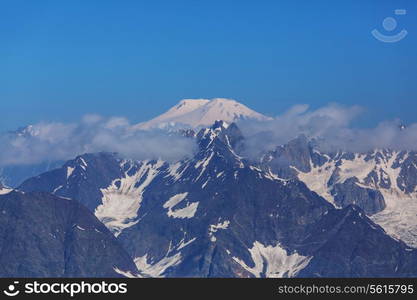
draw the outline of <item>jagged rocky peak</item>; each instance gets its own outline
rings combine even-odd
[[[211,127],[205,128],[200,130],[197,135],[197,139],[200,149],[206,151],[214,151],[215,154],[222,153],[227,153],[226,156],[230,153],[234,160],[238,158],[239,160],[242,159],[237,153],[237,151],[242,144],[244,138],[241,131],[235,123],[230,124],[226,122],[221,120],[217,120]]]
[[[192,129],[180,129],[179,131],[180,135],[184,136],[185,137],[194,138],[196,136],[196,132]]]
[[[21,127],[14,131],[7,132],[12,136],[25,137],[31,137],[36,136],[40,134],[40,130],[34,125],[26,125],[28,126]]]
[[[323,152],[320,148],[320,141],[316,142],[311,140],[306,143],[304,138],[298,138],[284,145],[278,146],[276,150],[264,154],[261,160],[261,169],[269,170],[277,176],[283,178],[296,178],[306,184],[308,188],[324,198],[339,209],[353,204],[361,207],[367,215],[372,217],[375,222],[380,225],[393,237],[404,240],[409,246],[417,246],[416,233],[417,235],[415,216],[417,212],[417,155],[415,151],[411,151],[384,149],[376,149],[360,153],[337,151],[330,153]]]
[[[101,152],[99,153],[90,153],[81,155],[72,160],[68,161],[58,168],[42,174],[38,176],[27,179],[18,188],[26,192],[38,191],[43,191],[52,193],[67,198],[74,199],[79,199],[81,194],[84,201],[81,202],[92,211],[100,202],[102,195],[100,191],[90,187],[96,187],[104,188],[110,185],[114,178],[119,178],[125,174],[121,164],[122,160],[114,153]]]
[[[315,141],[310,139],[302,134],[282,145],[278,145],[274,150],[265,153],[261,155],[260,162],[261,168],[265,170],[269,169],[281,177],[286,178],[296,178],[299,172],[310,172],[313,167],[322,165],[329,159],[329,155],[320,153],[314,146]]]

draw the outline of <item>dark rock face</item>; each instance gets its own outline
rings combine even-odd
[[[336,209],[327,201],[308,189],[306,185],[299,181],[288,164],[279,169],[268,158],[261,164],[251,163],[237,154],[243,138],[236,125],[217,122],[213,127],[202,130],[189,138],[196,138],[200,150],[195,156],[172,165],[158,161],[138,162],[120,160],[113,154],[83,155],[58,170],[43,174],[26,182],[20,188],[24,190],[42,190],[78,200],[99,216],[103,222],[117,234],[117,238],[135,262],[139,270],[145,275],[155,277],[275,277],[298,276],[307,277],[416,276],[416,250],[388,236],[379,226],[375,225],[355,203],[371,214],[384,208],[383,198],[375,190],[360,187],[355,178],[340,181],[340,176],[342,160],[355,159],[355,155],[343,154],[325,155],[318,153],[303,137],[271,154],[272,160],[283,158],[287,162],[293,162],[299,170],[307,172],[330,161],[334,161],[334,173],[329,181],[336,201],[344,209]],[[286,169],[291,176],[276,175],[275,171]],[[68,177],[68,165],[73,171]],[[128,219],[120,218],[127,215]]]
[[[322,167],[321,173],[331,172],[325,182],[321,183],[323,190],[327,190],[328,194],[332,195],[336,204],[343,208],[351,204],[355,204],[363,209],[369,216],[382,211],[387,207],[381,190],[387,190],[391,193],[398,189],[407,195],[416,197],[417,185],[417,156],[415,152],[384,150],[372,151],[365,153],[354,153],[346,152],[330,153],[320,152],[319,148],[314,140],[309,140],[303,136],[301,136],[284,145],[278,146],[275,150],[264,154],[259,163],[259,168],[265,171],[269,170],[282,178],[298,178],[300,173],[311,173],[312,169]],[[310,176],[313,182],[315,177],[322,174],[313,172]]]
[[[320,218],[330,207],[328,203],[310,191],[300,182],[289,182],[285,185],[271,180],[266,180],[250,169],[243,169],[226,171],[221,179],[211,181],[202,191],[196,186],[190,188],[188,183],[178,182],[156,197],[146,197],[138,216],[139,223],[123,231],[118,238],[133,257],[142,257],[146,255],[156,261],[162,261],[167,255],[171,257],[180,254],[184,259],[174,268],[168,269],[164,276],[233,277],[242,274],[253,276],[234,262],[233,257],[248,257],[248,249],[253,247],[254,242],[270,245],[280,242],[289,246],[297,244],[300,237],[305,235],[307,227]],[[187,205],[198,203],[196,214],[189,218],[169,217],[163,206],[173,196],[185,190],[189,191],[184,201]],[[182,240],[186,242],[196,239],[184,248],[178,247]],[[227,228],[211,232],[214,227],[220,227],[227,224]],[[177,205],[174,209],[182,209],[185,205]],[[257,193],[260,189],[264,193]]]
[[[219,130],[217,125],[213,129],[201,131],[199,135],[200,152],[190,161],[184,162],[180,178],[159,176],[146,188],[138,215],[138,223],[124,230],[118,238],[133,257],[145,259],[145,263],[170,261],[173,265],[160,273],[151,273],[152,276],[185,277],[210,277],[263,276],[249,271],[236,262],[236,258],[243,259],[250,266],[251,256],[249,250],[256,242],[266,246],[282,243],[289,249],[294,249],[301,237],[305,236],[307,228],[318,220],[332,205],[307,189],[305,185],[296,180],[282,181],[273,179],[259,169],[252,167],[236,155],[229,142],[233,140],[234,127]],[[198,206],[193,214],[181,214],[182,210],[189,210],[194,205]],[[182,200],[172,207],[167,204],[180,195]]]
[[[372,189],[360,187],[357,183],[359,181],[355,178],[349,178],[342,184],[335,184],[331,192],[334,198],[336,204],[341,207],[346,207],[352,204],[356,205],[360,207],[364,210],[366,214],[371,215],[381,211],[386,207],[384,199],[380,191]]]
[[[76,201],[64,199],[44,193],[25,193],[13,191],[5,195],[0,195],[0,256],[0,277],[117,277],[122,276],[116,272],[114,268],[134,274],[137,270],[131,258],[104,225],[98,221],[94,215]]]
[[[407,247],[404,243],[396,241],[387,235],[383,229],[368,219],[358,207],[349,206],[341,210],[332,210],[316,224],[312,226],[308,237],[300,248],[301,252],[310,252],[313,257],[308,266],[299,273],[299,277],[415,277],[417,273],[415,267],[417,263],[417,250]]]
[[[379,172],[375,170],[372,170],[364,180],[364,183],[369,186],[378,186],[382,188],[387,189],[391,188],[392,184],[390,179],[387,175],[383,170],[379,170]]]
[[[416,191],[417,183],[417,153],[415,152],[410,152],[402,164],[403,168],[402,166],[397,182],[398,185],[404,192],[409,193]]]
[[[292,166],[303,172],[309,172],[311,169],[311,163],[322,163],[322,161],[313,151],[312,147],[305,136],[302,135],[284,145],[279,146],[273,151],[265,155],[262,161],[262,165],[267,166],[275,173],[285,178],[296,178],[296,171],[290,167]]]
[[[101,203],[102,194],[99,189],[109,186],[114,179],[122,177],[123,173],[119,158],[115,154],[109,153],[95,153],[93,154],[85,154],[65,163],[62,167],[29,179],[23,182],[19,189],[27,192],[36,191],[40,191],[52,193],[58,196],[74,199],[76,199],[92,211]]]

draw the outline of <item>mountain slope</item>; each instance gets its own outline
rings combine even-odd
[[[88,210],[77,202],[61,198],[44,193],[25,193],[13,191],[4,195],[0,195],[0,238],[2,242],[0,246],[0,277],[119,277],[127,273],[137,274],[137,270],[132,260],[104,225],[99,222]]]
[[[267,170],[283,178],[297,178],[302,181],[313,191],[317,193],[338,208],[343,208],[353,204],[362,208],[374,221],[380,225],[393,237],[404,241],[411,246],[417,246],[417,221],[416,217],[417,211],[417,153],[410,151],[376,150],[365,153],[355,153],[343,152],[329,153],[321,152],[315,145],[314,141],[309,141],[305,136],[301,136],[284,145],[279,146],[274,150],[264,155],[261,160],[260,168]]]
[[[42,189],[76,199],[89,205],[102,222],[111,229],[134,260],[138,269],[144,274],[154,277],[254,277],[338,276],[342,277],[359,276],[415,276],[416,250],[392,238],[370,220],[360,208],[350,205],[343,209],[335,209],[333,205],[310,189],[296,177],[280,178],[268,164],[257,166],[243,158],[237,152],[243,138],[237,125],[217,121],[212,127],[202,129],[195,135],[190,133],[190,138],[195,138],[199,146],[199,150],[194,157],[171,164],[161,161],[136,161],[122,160],[111,154],[94,156],[103,163],[110,159],[118,171],[98,170],[89,163],[92,155],[84,155],[71,162],[57,173],[67,173],[70,164],[70,177],[59,177],[50,172],[28,181],[20,187],[24,190]],[[298,142],[281,151],[290,157],[295,153],[307,155],[309,151],[298,149]],[[297,167],[308,173],[309,166],[301,164]],[[104,182],[95,179],[107,177],[107,187],[103,188]],[[88,187],[89,193],[80,192]],[[77,169],[85,175],[77,175]],[[369,251],[378,245],[378,250]],[[87,195],[94,195],[93,201]],[[310,163],[309,157],[304,162]]]
[[[417,250],[393,239],[379,226],[374,224],[364,213],[361,209],[355,206],[350,205],[342,209],[333,209],[311,228],[307,237],[300,246],[301,254],[305,247],[312,253],[313,258],[306,267],[299,273],[299,277],[416,277]]]
[[[141,129],[179,127],[190,127],[195,128],[203,126],[210,126],[217,120],[222,120],[230,123],[242,119],[250,119],[265,120],[269,118],[250,109],[244,105],[234,100],[220,98],[216,98],[211,100],[203,99],[187,99],[183,100],[163,114],[147,122],[141,123],[134,126],[134,129]]]

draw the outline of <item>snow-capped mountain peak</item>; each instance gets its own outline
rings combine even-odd
[[[28,125],[18,129],[9,133],[12,134],[12,135],[20,137],[34,137],[39,135],[40,133],[40,129],[33,125]]]
[[[147,122],[141,123],[134,126],[134,129],[139,129],[162,128],[181,126],[196,128],[199,127],[209,126],[219,119],[230,123],[242,119],[247,119],[266,120],[269,118],[232,99],[216,98],[211,100],[205,99],[187,99],[181,100],[178,104],[159,116]]]

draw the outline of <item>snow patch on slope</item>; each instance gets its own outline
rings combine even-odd
[[[10,193],[12,191],[14,190],[12,189],[4,188],[3,186],[3,189],[0,185],[0,195],[4,195]]]
[[[178,265],[181,261],[182,258],[179,252],[174,255],[170,256],[166,256],[154,264],[151,259],[149,259],[147,253],[143,256],[134,258],[134,261],[139,271],[145,275],[155,278],[159,278],[164,277],[164,272],[169,268]]]
[[[165,177],[172,177],[174,180],[175,181],[179,180],[184,172],[187,168],[188,167],[183,167],[183,161],[182,163],[181,161],[170,165],[168,171],[168,175]],[[179,170],[182,166],[182,171],[179,172]]]
[[[405,242],[409,246],[417,248],[417,197],[415,196],[406,195],[397,191],[385,191],[381,190],[384,198],[388,205],[386,209],[370,217],[375,223],[379,225],[391,236],[396,239],[399,239]]]
[[[184,237],[180,242],[177,248],[177,250],[180,250],[186,247],[192,243],[197,239],[195,238],[193,238],[188,241],[187,240],[186,242]]]
[[[366,158],[369,154],[355,154],[352,160],[346,159],[334,160],[328,159],[328,161],[321,166],[314,167],[311,162],[311,171],[306,173],[297,170],[298,179],[305,183],[309,189],[315,192],[337,207],[331,194],[332,185],[327,184],[333,175],[335,180],[333,184],[339,183],[343,183],[350,178],[354,177],[358,179],[357,185],[363,188],[378,190],[382,195],[386,204],[386,208],[382,211],[369,217],[376,223],[382,227],[393,238],[402,240],[410,246],[417,247],[417,192],[408,194],[401,190],[398,184],[398,180],[401,170],[401,164],[406,158],[408,154],[399,160],[401,152],[393,151],[388,152],[375,150],[372,154],[372,158]],[[371,172],[374,172],[376,178],[366,183],[365,180]],[[384,183],[389,182],[390,186],[388,189]]]
[[[355,154],[354,160],[350,160],[342,159],[341,164],[339,168],[339,172],[338,183],[343,183],[350,178],[355,177],[360,181],[358,182],[363,182],[370,172],[375,169],[376,163],[374,159],[366,161],[365,158],[366,156],[363,154]]]
[[[67,169],[67,179],[70,178],[75,168],[71,167],[68,166]]]
[[[194,181],[197,182],[204,173],[207,167],[214,155],[214,152],[211,152],[209,156],[204,158],[203,160],[199,161],[195,164],[195,168],[197,169],[201,167],[202,167],[200,173]]]
[[[95,211],[95,216],[107,226],[117,236],[126,228],[132,226],[139,221],[136,220],[145,189],[159,173],[159,168],[165,163],[162,161],[158,161],[154,164],[147,161],[144,161],[136,173],[131,176],[129,176],[130,169],[125,172],[125,177],[120,179],[115,179],[106,189],[100,189],[103,195],[102,204],[97,207]],[[140,181],[141,184],[137,186]]]
[[[176,206],[181,202],[187,197],[188,193],[186,192],[187,193],[178,194],[171,197],[163,206],[164,208],[168,209],[167,215],[170,217],[177,218],[193,218],[197,210],[199,203],[199,202],[188,203],[185,207],[177,209],[172,209]]]
[[[226,220],[225,221],[221,223],[215,224],[210,225],[209,230],[209,236],[211,241],[214,242],[217,240],[217,239],[214,234],[215,233],[219,230],[223,230],[227,229],[230,223],[230,221]]]
[[[114,267],[113,270],[117,273],[127,278],[140,278],[142,277],[137,274],[133,274],[132,272],[128,271],[124,271],[118,268],[119,267]]]
[[[311,171],[306,173],[297,170],[298,172],[298,179],[306,184],[307,187],[312,191],[316,192],[320,196],[327,200],[329,202],[336,206],[334,202],[333,196],[331,195],[327,184],[335,169],[335,162],[328,162],[321,166],[314,167],[310,161]]]
[[[252,248],[248,249],[251,255],[254,265],[253,267],[248,266],[244,261],[234,256],[233,259],[241,266],[256,277],[278,278],[293,277],[297,275],[300,271],[306,267],[312,258],[313,257],[308,257],[302,256],[295,252],[289,255],[286,250],[282,248],[278,243],[276,246],[264,246],[261,242],[255,241]]]
[[[408,245],[413,247],[417,247],[417,193],[406,194],[398,187],[397,182],[401,169],[402,168],[392,168],[397,158],[398,153],[394,153],[384,167],[385,174],[389,179],[391,183],[391,189],[380,189],[387,206],[384,210],[370,217],[373,221],[382,227],[390,236],[403,241]]]

